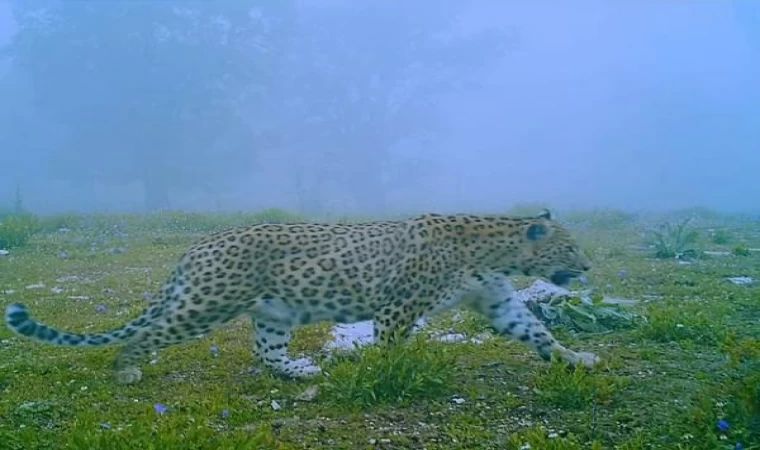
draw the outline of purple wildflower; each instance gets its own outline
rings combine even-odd
[[[154,409],[156,412],[157,413],[162,415],[168,412],[168,408],[164,405],[160,403],[156,403],[155,405],[154,403]]]
[[[628,274],[626,270],[624,269],[622,269],[617,272],[617,276],[619,279],[623,279],[626,278]]]
[[[107,307],[108,306],[100,304],[102,305],[97,305],[95,309],[96,312],[101,313],[105,312],[107,309]]]
[[[218,356],[219,351],[219,347],[216,345],[212,345],[210,348],[211,355],[215,357]]]
[[[229,410],[227,409],[223,409],[222,414],[221,412],[222,418],[227,419],[229,416]]]
[[[723,432],[727,431],[729,428],[730,427],[728,422],[725,420],[720,420],[717,425],[719,430]]]
[[[735,448],[735,450],[744,450],[745,447],[744,447],[743,443],[739,442],[737,442]]]

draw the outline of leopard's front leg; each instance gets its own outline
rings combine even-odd
[[[545,326],[530,310],[523,302],[513,297],[511,289],[497,289],[490,285],[486,290],[475,296],[471,296],[468,306],[486,316],[495,330],[501,335],[510,336],[530,347],[546,360],[550,360],[553,353],[558,352],[561,358],[573,366],[582,365],[588,367],[595,366],[601,359],[591,352],[577,352],[567,348],[560,344]]]

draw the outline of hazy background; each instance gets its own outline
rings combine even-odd
[[[612,207],[641,210],[701,206],[728,211],[760,212],[760,7],[752,0],[711,2],[524,2],[440,0],[163,1],[24,1],[0,2],[0,207],[11,206],[18,186],[28,209],[38,213],[140,211],[170,208],[214,211],[278,207],[306,213],[375,214],[416,211],[500,211],[518,203],[542,202],[561,208]]]

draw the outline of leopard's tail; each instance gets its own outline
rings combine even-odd
[[[149,324],[151,319],[161,314],[160,306],[156,305],[145,309],[139,317],[120,328],[109,332],[102,333],[80,334],[56,330],[31,318],[26,306],[15,302],[6,308],[5,317],[6,326],[18,334],[50,345],[84,347],[97,347],[124,344],[129,342],[137,335],[139,330]]]

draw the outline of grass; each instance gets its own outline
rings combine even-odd
[[[115,384],[110,369],[116,348],[91,350],[47,347],[17,337],[0,328],[0,449],[407,449],[675,449],[708,450],[734,449],[739,441],[745,449],[760,449],[760,291],[755,285],[738,286],[725,279],[732,276],[760,277],[760,254],[750,250],[760,246],[759,223],[716,217],[717,225],[701,222],[699,227],[721,229],[721,238],[701,240],[703,250],[725,251],[721,256],[705,256],[695,261],[660,260],[642,246],[643,218],[596,210],[589,218],[573,212],[573,228],[596,264],[587,281],[602,295],[643,300],[636,309],[645,319],[630,327],[585,333],[559,325],[552,330],[567,347],[596,352],[604,361],[597,369],[570,369],[559,361],[544,362],[520,344],[501,339],[445,344],[419,336],[394,348],[367,347],[321,363],[326,373],[315,380],[298,382],[275,377],[252,360],[249,326],[243,319],[199,340],[159,352],[145,365],[143,382],[128,387]],[[146,302],[143,294],[155,292],[182,251],[204,232],[250,220],[242,216],[116,217],[85,218],[74,216],[43,219],[44,230],[0,260],[0,304],[26,302],[37,318],[57,327],[79,331],[99,331],[117,327],[138,314]],[[329,323],[298,329],[292,351],[318,357],[329,335]],[[474,335],[487,331],[484,321],[473,315],[452,313],[434,319],[430,328]],[[278,220],[289,215],[277,211],[266,213]],[[515,280],[519,288],[531,280]]]

